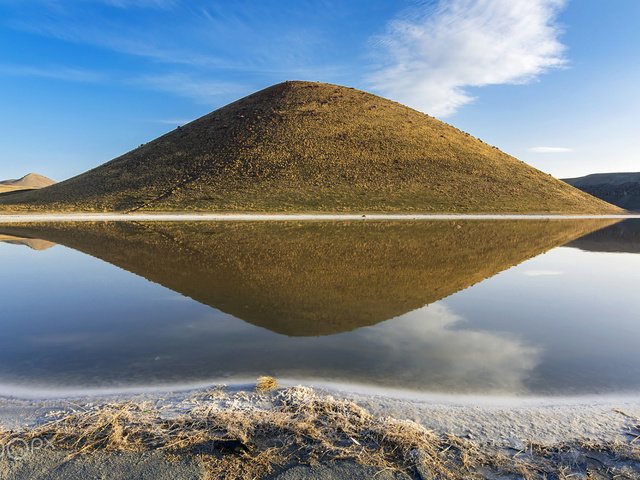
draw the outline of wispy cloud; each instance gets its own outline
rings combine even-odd
[[[156,123],[159,123],[172,126],[181,126],[186,124],[192,121],[194,119],[158,119],[160,120],[155,120]]]
[[[564,147],[557,147],[541,146],[539,147],[532,147],[528,149],[529,152],[536,153],[563,153],[572,152],[573,150],[572,148]]]
[[[366,78],[372,88],[389,97],[436,116],[448,116],[474,99],[468,88],[488,85],[526,83],[548,70],[565,64],[564,47],[558,38],[561,32],[556,20],[558,14],[565,4],[565,0],[440,0],[435,5],[431,2],[409,10],[389,24],[385,33],[374,40],[375,51],[382,60],[377,69]]]
[[[546,276],[558,276],[563,274],[563,272],[561,271],[549,270],[528,270],[523,272],[524,275],[533,277]]]
[[[173,7],[177,5],[177,0],[92,0],[92,1],[120,8],[129,8],[133,7],[140,8],[151,8],[168,9]]]
[[[251,90],[251,88],[244,84],[211,80],[204,76],[182,73],[175,73],[140,75],[128,75],[95,71],[59,66],[43,67],[28,65],[7,65],[0,64],[0,76],[37,77],[64,81],[88,83],[106,83],[132,86],[141,89],[158,91],[176,95],[207,105],[218,104],[220,100],[230,96],[239,96]],[[187,123],[191,120],[165,120],[164,123],[177,125]]]
[[[55,66],[42,67],[38,66],[22,65],[4,65],[0,64],[0,75],[5,76],[13,76],[38,77],[65,81],[82,82],[96,82],[106,79],[102,73],[98,72],[74,68]]]
[[[261,4],[249,6],[242,2],[208,3],[208,7],[198,7],[199,2],[178,8],[179,0],[68,0],[67,4],[58,0],[33,0],[42,2],[28,14],[21,12],[7,19],[5,23],[16,30],[84,45],[89,45],[150,60],[157,63],[211,71],[267,74],[276,74],[293,71],[330,74],[339,66],[313,61],[316,54],[324,45],[311,28],[302,25],[303,9],[283,9]],[[132,22],[130,16],[114,16],[95,8],[65,8],[79,3],[107,5],[124,9],[134,7],[161,10],[150,14],[154,21]],[[269,23],[263,20],[269,16]]]
[[[212,81],[180,73],[171,73],[173,74],[151,75],[142,76],[132,80],[131,83],[139,87],[176,94],[196,101],[208,105],[218,103],[223,96],[242,94],[250,90],[242,84],[228,82]]]
[[[142,25],[131,22],[129,16],[112,16],[99,9],[87,7],[82,11],[76,8],[67,8],[52,0],[41,5],[39,9],[33,7],[29,15],[21,12],[6,20],[6,25],[16,30],[83,45],[89,45],[124,54],[139,57],[159,63],[196,67],[219,68],[235,68],[238,62],[212,52],[215,48],[201,38],[202,16],[195,14],[189,9],[176,13],[169,11],[170,2],[157,2],[168,8],[156,8],[162,11],[155,14],[155,21]],[[153,2],[132,2],[116,0],[82,0],[94,4],[107,4],[120,8],[148,5]]]
[[[169,9],[177,6],[179,0],[32,0],[32,3],[42,5],[47,8],[51,9],[55,9],[60,11],[79,4],[99,4],[124,9],[131,8]]]

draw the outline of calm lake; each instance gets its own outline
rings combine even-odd
[[[640,220],[440,220],[436,221],[112,223],[65,223],[0,225],[0,328],[0,395],[170,386],[174,387],[250,380],[264,374],[310,383],[321,381],[429,392],[534,395],[640,392]]]

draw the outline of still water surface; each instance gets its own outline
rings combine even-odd
[[[91,223],[0,226],[0,393],[178,386],[249,379],[264,374],[310,382],[325,381],[443,393],[546,395],[640,392],[640,220],[506,220],[488,220],[403,222],[145,223]]]

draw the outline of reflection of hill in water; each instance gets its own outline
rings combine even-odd
[[[370,222],[186,223],[104,223],[52,224],[0,227],[0,231],[17,235],[37,236],[90,254],[234,316],[276,332],[296,336],[333,334],[374,324],[416,309],[459,291],[529,258],[611,223],[607,221],[569,221],[555,220],[503,221]]]
[[[572,242],[566,245],[588,251],[603,252],[640,253],[640,219],[630,219],[610,226],[587,235]]]
[[[19,237],[11,235],[6,235],[0,234],[0,242],[18,245],[24,245],[34,250],[45,250],[55,246],[55,243],[35,238]]]

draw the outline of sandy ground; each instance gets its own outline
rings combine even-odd
[[[629,435],[635,434],[640,416],[640,396],[577,397],[569,398],[521,398],[432,395],[410,395],[400,392],[355,392],[327,386],[315,388],[317,392],[354,401],[377,416],[390,416],[414,421],[439,434],[453,434],[489,447],[522,450],[528,442],[551,444],[570,442],[629,442]],[[115,454],[99,453],[71,461],[61,452],[44,449],[28,453],[17,461],[0,456],[0,478],[22,479],[140,478],[168,479],[207,478],[198,460],[168,461],[159,454]],[[0,398],[0,424],[6,429],[16,429],[37,424],[56,411],[76,411],[93,407],[102,403],[128,400],[153,402],[161,406],[168,416],[177,415],[193,407],[192,399],[205,390],[175,392],[104,395],[97,397],[77,397],[62,399],[34,399]],[[310,466],[298,465],[273,477],[281,479],[324,478],[344,479],[372,478],[376,471],[348,462]],[[240,401],[255,405],[261,404],[261,397],[253,392],[251,385],[237,385],[225,388],[230,394],[247,393]],[[375,476],[379,479],[410,478],[403,474],[384,472]]]
[[[246,214],[169,213],[131,214],[91,213],[70,214],[18,214],[0,215],[0,223],[70,222],[119,221],[260,221],[318,221],[325,220],[332,221],[355,220],[483,220],[556,219],[560,220],[573,219],[623,219],[640,218],[640,215],[558,215],[532,214],[528,215],[494,214],[353,214]]]
[[[530,441],[553,443],[587,439],[600,442],[608,442],[624,439],[634,419],[640,418],[640,397],[610,398],[601,401],[591,398],[574,398],[540,399],[510,403],[508,399],[482,400],[475,404],[470,399],[458,400],[454,399],[437,401],[417,401],[353,394],[348,397],[376,415],[387,415],[412,420],[440,433],[449,433],[488,444],[497,444],[518,448]]]

